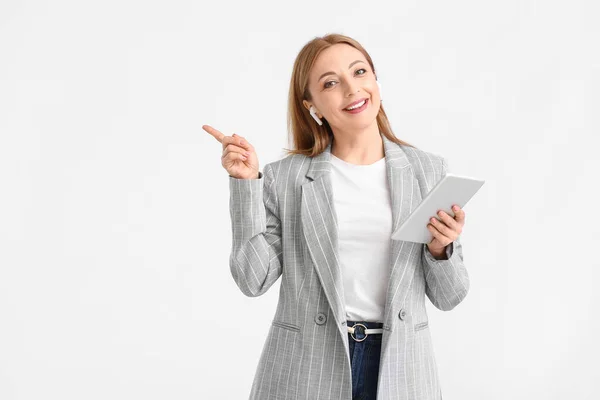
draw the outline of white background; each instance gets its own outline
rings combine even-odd
[[[451,172],[486,179],[486,183],[465,208],[466,222],[461,239],[472,286],[467,297],[454,311],[442,312],[428,302],[431,332],[445,399],[600,399],[598,280],[600,276],[599,179],[600,88],[599,7],[595,1],[371,1],[233,2],[227,1],[2,1],[0,13],[0,399],[246,399],[278,298],[279,280],[264,297],[246,298],[233,282],[228,263],[231,241],[228,176],[220,163],[222,146],[200,127],[205,124],[246,137],[258,150],[261,166],[283,157],[283,147],[291,147],[286,128],[287,92],[294,59],[303,45],[314,37],[335,31],[359,40],[372,55],[381,82],[384,104],[396,135],[421,149],[446,156]]]

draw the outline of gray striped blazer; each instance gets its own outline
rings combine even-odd
[[[330,178],[331,143],[325,151],[314,157],[292,155],[265,165],[258,179],[237,179],[230,176],[230,213],[232,224],[232,249],[230,257],[230,271],[235,282],[244,295],[252,297],[263,295],[281,276],[279,301],[256,369],[249,400],[286,399],[311,400],[340,399],[351,400],[352,387],[344,293],[337,249],[338,227]],[[435,260],[424,244],[391,239],[390,278],[387,287],[377,399],[382,400],[436,400],[442,397],[425,304],[425,294],[436,308],[445,311],[451,310],[464,299],[469,289],[469,277],[463,261],[462,248],[458,238],[446,248],[447,260]],[[392,142],[381,134],[384,144],[387,175],[391,196],[393,226],[395,230],[448,170],[444,157]]]

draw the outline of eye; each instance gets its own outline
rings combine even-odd
[[[333,86],[328,86],[329,83],[336,82],[334,81],[328,81],[324,83],[324,88],[330,88]],[[356,69],[355,73],[359,71],[364,71],[364,73],[358,75],[365,75],[367,71],[365,68],[361,68],[357,70]]]

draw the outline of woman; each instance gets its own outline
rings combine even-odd
[[[353,39],[337,33],[309,41],[300,52],[294,65],[289,94],[289,121],[295,147],[287,157],[265,165],[261,173],[255,148],[241,135],[227,136],[207,125],[202,127],[223,145],[222,165],[229,173],[233,241],[230,263],[231,275],[246,296],[261,296],[282,276],[278,306],[262,351],[251,390],[250,399],[441,399],[441,391],[425,305],[425,294],[439,310],[451,310],[465,298],[470,286],[458,237],[464,225],[465,213],[457,207],[453,217],[443,212],[432,218],[429,227],[434,239],[428,244],[391,240],[391,234],[448,170],[445,158],[418,149],[396,138],[382,106],[374,65],[366,50]]]

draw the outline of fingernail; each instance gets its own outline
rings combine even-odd
[[[454,206],[453,209],[454,211],[458,211],[458,207],[456,206]]]
[[[245,145],[246,144],[242,139],[240,142],[241,145]]]

